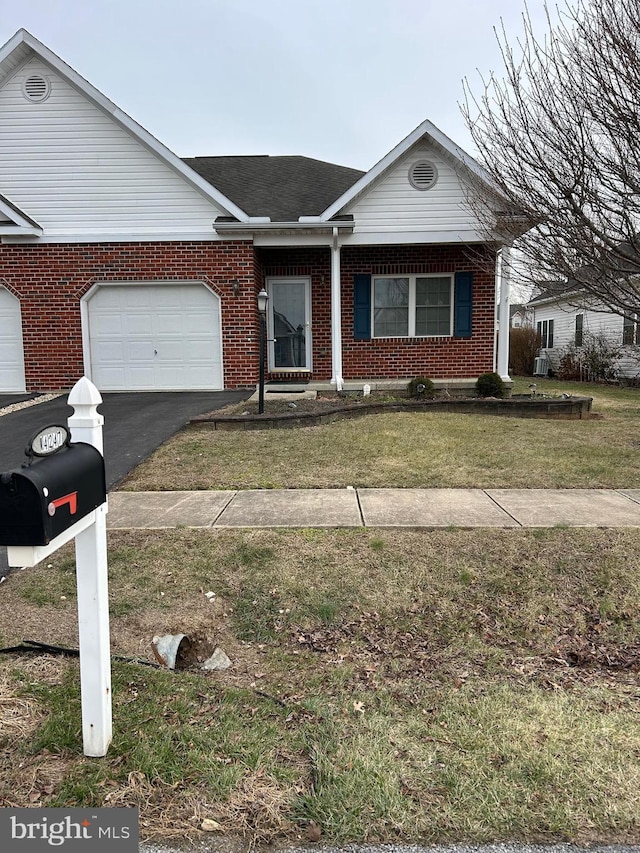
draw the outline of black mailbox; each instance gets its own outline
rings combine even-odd
[[[59,449],[52,455],[37,460],[28,465],[0,474],[0,544],[26,546],[45,545],[106,501],[106,487],[104,461],[101,453],[91,445],[79,442],[69,444]]]

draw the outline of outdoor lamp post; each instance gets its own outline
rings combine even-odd
[[[269,296],[266,289],[262,288],[257,297],[257,304],[260,320],[260,341],[259,345],[260,349],[259,372],[259,395],[258,414],[264,413],[264,391],[265,369],[265,353],[266,331],[266,317],[267,305]]]

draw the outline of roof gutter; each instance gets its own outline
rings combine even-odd
[[[355,224],[352,218],[348,220],[271,222],[266,221],[230,222],[213,222],[213,228],[217,233],[235,233],[281,231],[306,231],[325,232],[332,235],[337,228],[339,233],[352,233]]]

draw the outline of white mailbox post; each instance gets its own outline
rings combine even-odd
[[[95,757],[105,756],[112,738],[112,710],[109,619],[108,606],[108,574],[106,528],[106,515],[108,506],[106,501],[46,545],[25,546],[15,545],[7,547],[8,565],[16,567],[34,566],[75,538],[81,688],[82,722],[84,755]],[[84,376],[71,390],[68,401],[75,413],[67,420],[72,441],[88,443],[103,453],[102,427],[105,419],[96,410],[102,399],[98,389]]]

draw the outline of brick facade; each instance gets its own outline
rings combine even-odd
[[[341,255],[343,378],[401,378],[425,375],[431,378],[469,378],[493,370],[495,298],[495,252],[488,247],[467,248],[455,245],[342,247]],[[353,333],[353,278],[355,274],[396,275],[423,273],[454,273],[460,271],[474,271],[472,338],[396,338],[355,340]],[[300,249],[257,250],[264,276],[311,276],[312,291],[313,380],[331,379],[331,273],[329,248]]]
[[[0,280],[21,302],[27,390],[36,391],[70,388],[83,373],[83,360],[80,300],[96,282],[118,281],[145,282],[168,281],[203,281],[220,296],[221,306],[224,383],[226,388],[252,386],[258,381],[259,335],[256,295],[268,277],[309,276],[311,280],[313,363],[312,379],[331,379],[331,254],[329,248],[254,249],[250,240],[221,242],[1,245],[0,250]],[[493,267],[496,255],[487,247],[472,251],[456,245],[345,247],[341,250],[342,288],[343,378],[397,378],[425,375],[431,378],[471,377],[493,369],[495,291]],[[465,270],[474,270],[472,338],[353,339],[353,275],[362,274],[452,273]]]
[[[250,241],[230,241],[225,243],[201,242],[1,245],[0,250],[0,282],[19,298],[21,304],[26,382],[29,391],[68,389],[83,375],[83,357],[80,300],[96,282],[123,281],[139,282],[170,281],[203,281],[220,296],[224,377],[225,387],[232,388],[254,385],[257,380],[259,333],[256,299],[257,276],[253,247]],[[239,283],[239,296],[234,295],[233,281]]]
[[[343,378],[398,378],[424,376],[433,379],[476,377],[493,369],[495,314],[495,252],[487,246],[467,247],[452,244],[444,245],[390,246],[386,247],[374,246],[345,247],[341,253],[342,312],[343,336]],[[471,270],[474,274],[473,290],[472,336],[468,338],[443,337],[407,338],[383,338],[355,341],[353,334],[353,277],[357,274],[386,275],[453,273]]]

